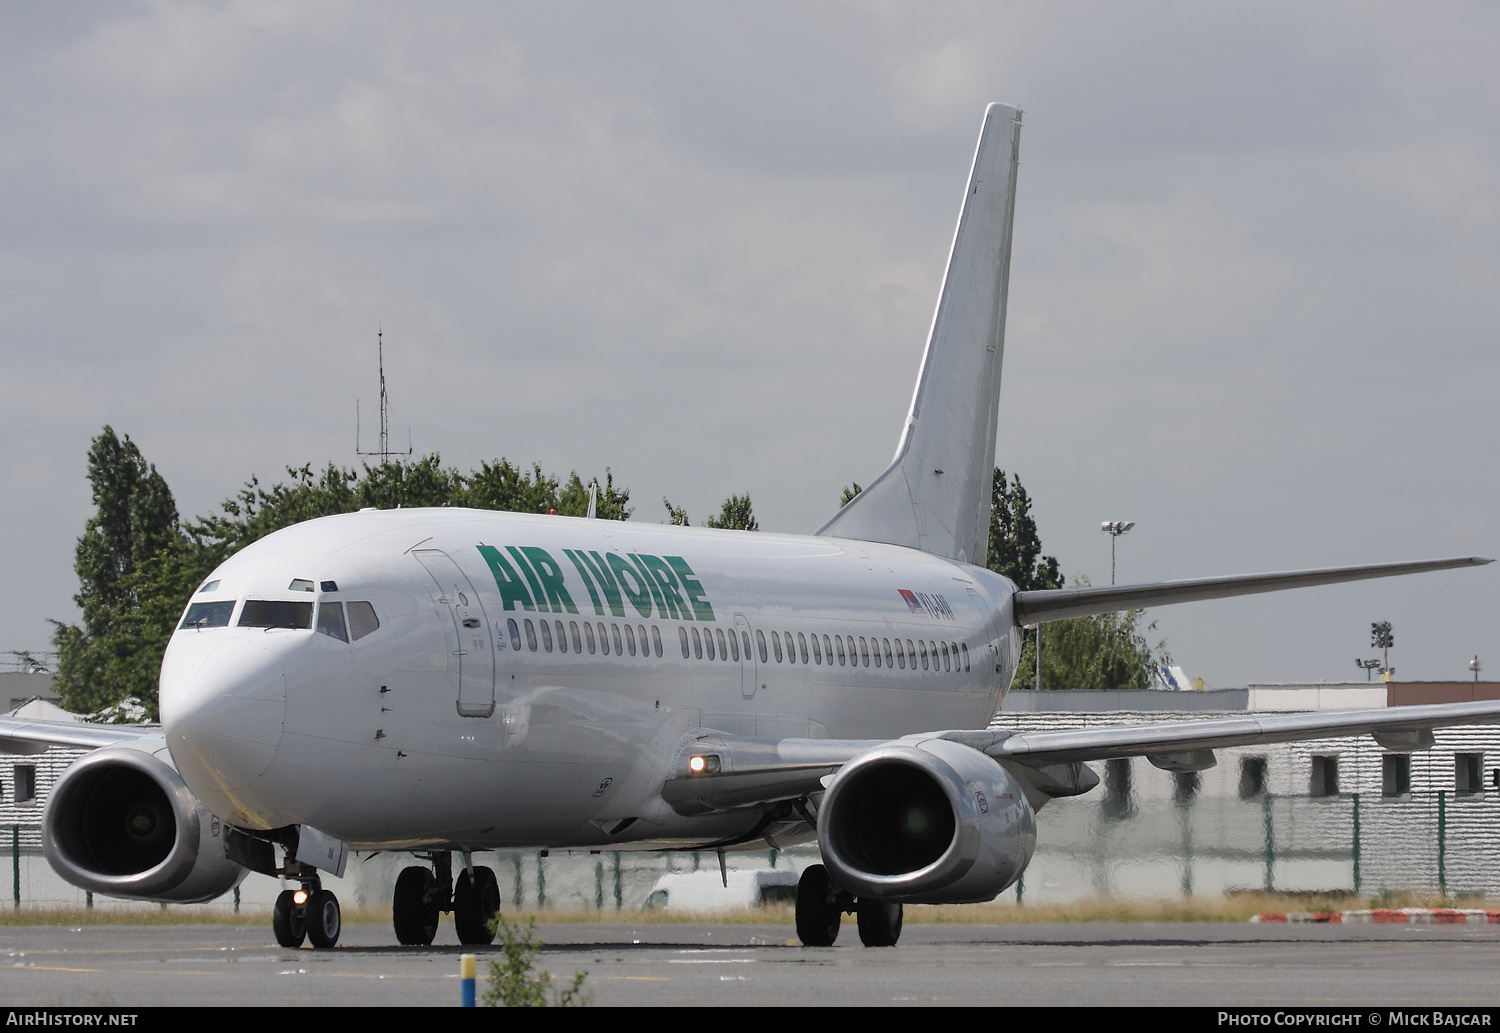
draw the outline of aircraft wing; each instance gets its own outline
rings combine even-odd
[[[1036,769],[1047,796],[1075,795],[1096,786],[1098,780],[1061,767],[1090,761],[1141,755],[1166,770],[1199,770],[1213,765],[1215,748],[1369,734],[1387,749],[1418,750],[1433,746],[1433,728],[1500,723],[1499,700],[1327,712],[1251,715],[1161,723],[1028,732],[1001,729],[937,731],[890,740],[897,743],[940,738],[962,743],[997,760]],[[889,741],[876,740],[792,739],[763,741],[705,734],[685,741],[679,748],[672,775],[664,785],[662,796],[679,814],[695,815],[801,799],[821,791],[843,765]]]
[[[1150,606],[1227,597],[1488,564],[1494,560],[1483,557],[1460,557],[1435,560],[1358,566],[1114,586],[1022,591],[1014,593],[1014,621],[1021,626]]]
[[[43,753],[49,746],[58,745],[91,749],[153,737],[160,737],[162,733],[159,726],[54,721],[17,717],[0,717],[0,754],[27,755]]]

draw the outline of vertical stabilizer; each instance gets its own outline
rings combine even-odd
[[[987,109],[950,256],[911,405],[894,459],[888,469],[816,533],[825,535],[896,544],[982,566],[986,564],[992,480],[1021,115],[1017,108],[993,103]]]

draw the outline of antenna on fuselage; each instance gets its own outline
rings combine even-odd
[[[359,402],[357,398],[356,454],[363,456],[380,456],[382,465],[390,461],[391,456],[409,456],[413,454],[410,436],[410,428],[408,428],[408,449],[404,452],[393,452],[389,445],[389,425],[388,398],[383,368],[383,327],[378,329],[377,337],[378,349],[380,430],[378,451],[367,452],[360,449],[360,419]]]

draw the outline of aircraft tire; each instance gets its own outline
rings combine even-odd
[[[403,869],[396,882],[393,898],[393,923],[398,942],[404,945],[426,946],[432,943],[436,933],[440,913],[433,896],[435,878],[429,869],[419,866],[411,866]]]
[[[272,924],[275,937],[279,945],[285,948],[297,949],[302,946],[307,934],[307,917],[305,908],[299,908],[295,902],[295,890],[284,890],[277,897],[273,907]]]
[[[856,910],[860,941],[867,947],[891,947],[897,944],[903,924],[903,905],[899,903],[888,903],[872,900],[859,900]]]
[[[335,894],[328,890],[320,890],[313,894],[306,907],[305,923],[309,940],[314,948],[330,948],[336,946],[341,930],[341,910]]]
[[[455,929],[461,943],[479,945],[493,943],[496,933],[492,925],[500,903],[498,882],[494,872],[488,867],[478,866],[471,869],[473,880],[461,874],[456,881],[453,904]]]
[[[842,911],[837,902],[826,868],[820,864],[808,866],[799,878],[795,911],[797,933],[804,946],[815,947],[832,946],[837,939],[842,919]]]

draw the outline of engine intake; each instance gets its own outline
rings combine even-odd
[[[42,817],[42,836],[45,858],[64,879],[80,888],[112,896],[184,903],[209,901],[241,882],[247,871],[224,857],[221,821],[201,806],[170,764],[144,751],[123,745],[97,750],[71,765],[55,783]]]
[[[859,896],[894,902],[925,903],[968,903],[992,899],[1021,876],[1035,849],[1035,817],[1022,789],[1002,766],[976,749],[947,740],[930,739],[886,744],[864,754],[844,766],[825,794],[818,823],[821,854],[836,884]]]

